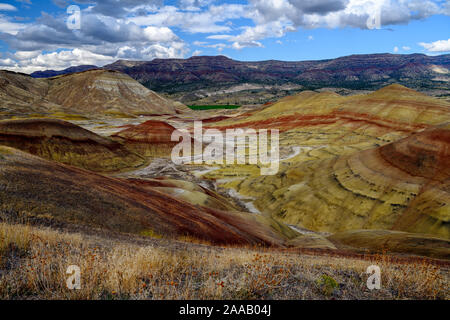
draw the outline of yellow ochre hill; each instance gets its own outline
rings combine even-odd
[[[329,92],[318,93],[305,91],[295,96],[287,97],[267,107],[211,124],[215,128],[222,129],[231,127],[279,129],[282,154],[279,173],[273,176],[260,176],[254,166],[223,166],[216,170],[207,173],[205,177],[218,181],[221,187],[233,189],[243,196],[253,199],[253,203],[261,212],[287,224],[316,231],[333,233],[361,229],[397,230],[431,235],[450,240],[450,199],[449,195],[450,175],[450,138],[450,103],[430,97],[399,85],[392,85],[369,94],[345,97]]]

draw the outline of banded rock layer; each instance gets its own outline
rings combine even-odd
[[[171,135],[176,129],[166,122],[150,120],[141,124],[129,127],[111,136],[112,138],[125,144],[128,148],[145,157],[162,157],[170,155],[173,147],[179,142],[171,142]]]
[[[189,236],[220,244],[261,245],[283,246],[285,237],[260,217],[236,211],[214,209],[209,206],[195,205],[152,187],[155,183],[142,184],[122,179],[108,177],[82,169],[46,160],[8,147],[0,146],[0,214],[20,215],[30,220],[44,220],[54,224],[72,224],[104,229],[112,231],[164,237],[175,239],[184,236]]]
[[[386,146],[328,159],[302,163],[287,168],[275,176],[249,179],[240,184],[240,191],[246,194],[258,195],[255,204],[259,208],[264,208],[283,222],[318,231],[335,232],[359,229],[390,229],[435,235],[446,239],[450,239],[450,165],[450,126],[443,126],[438,128],[430,129]]]
[[[16,148],[47,159],[95,171],[104,172],[116,171],[140,166],[146,163],[144,158],[130,151],[121,144],[110,139],[102,137],[71,123],[60,120],[46,119],[26,119],[24,120],[10,120],[0,121],[0,144]]]
[[[280,169],[277,175],[264,177],[251,165],[237,167],[225,166],[208,173],[206,177],[224,182],[221,186],[231,188],[252,199],[259,210],[286,223],[317,231],[334,232],[362,229],[391,229],[428,234],[450,239],[449,223],[450,213],[448,192],[449,176],[449,143],[450,103],[429,97],[399,85],[392,85],[371,94],[347,97],[343,97],[333,93],[304,92],[296,96],[285,98],[274,104],[236,117],[210,124],[211,127],[222,129],[233,127],[280,129],[280,148],[298,150],[280,162]]]

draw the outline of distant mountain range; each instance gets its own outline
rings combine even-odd
[[[81,72],[94,69],[98,69],[99,67],[92,65],[81,65],[79,66],[69,67],[69,68],[62,70],[58,71],[52,70],[37,71],[31,74],[32,77],[37,78],[48,78],[60,75],[63,75],[73,73]]]
[[[103,67],[105,69],[119,71],[127,74],[151,90],[166,93],[170,95],[182,93],[194,93],[199,90],[209,90],[213,92],[201,92],[197,98],[214,95],[217,88],[225,88],[242,84],[257,84],[261,86],[267,86],[292,84],[298,86],[302,89],[341,88],[353,90],[375,90],[393,83],[398,83],[419,91],[435,91],[450,90],[450,55],[430,56],[422,54],[399,55],[391,54],[370,54],[368,55],[355,55],[325,60],[292,62],[272,60],[255,62],[236,61],[224,56],[198,56],[187,59],[155,59],[151,61],[134,61],[120,60]],[[59,71],[42,71],[33,73],[32,77],[52,76],[56,73],[61,74],[74,72],[79,68],[94,68],[94,66],[81,66]],[[194,101],[196,97],[190,96]]]

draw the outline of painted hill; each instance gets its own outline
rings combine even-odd
[[[215,126],[266,128],[276,128],[285,131],[304,126],[328,127],[332,130],[336,129],[333,124],[345,125],[342,129],[349,127],[356,129],[360,127],[375,127],[380,133],[392,131],[406,132],[414,132],[432,125],[439,124],[450,120],[450,103],[434,98],[397,84],[393,84],[367,95],[343,96],[330,92],[317,93],[312,91],[304,91],[297,95],[284,98],[278,102],[267,107],[245,114],[238,118],[232,118],[227,121],[218,122]]]
[[[168,178],[166,177],[159,177],[157,178],[146,178],[145,180],[130,178],[126,180],[130,183],[144,189],[155,190],[177,197],[177,199],[181,199],[194,205],[199,205],[217,210],[232,211],[239,211],[237,207],[233,206],[227,199],[215,192],[189,181]]]
[[[418,180],[419,187],[413,195],[418,194],[411,201],[401,217],[394,223],[393,229],[415,232],[421,232],[425,230],[429,233],[440,235],[450,239],[450,123],[447,124],[421,132],[395,143],[380,148],[379,153],[381,157],[393,167],[401,170],[405,174]]]
[[[171,138],[172,133],[176,130],[173,126],[165,122],[161,121],[152,120],[148,120],[138,125],[135,125],[125,129],[113,135],[113,137],[120,138],[124,140],[124,141],[145,143],[164,144],[172,143]]]
[[[397,231],[383,230],[355,230],[340,233],[329,236],[328,240],[335,244],[339,249],[354,250],[359,250],[363,252],[381,253],[385,252],[405,254],[405,253],[442,259],[450,259],[450,241],[444,239],[431,236],[425,234],[409,233]]]
[[[268,205],[275,211],[280,219],[286,223],[297,224],[312,230],[335,232],[356,229],[390,229],[435,235],[450,240],[450,201],[449,186],[450,176],[449,165],[450,157],[448,136],[450,132],[448,128],[431,129],[377,149],[366,150],[349,156],[343,156],[288,169],[286,183],[271,195],[276,199],[269,200],[268,195],[255,202],[261,205]],[[303,178],[293,181],[292,176],[301,174]]]
[[[114,139],[126,145],[130,149],[139,154],[147,157],[164,156],[170,155],[173,148],[178,142],[171,142],[171,134],[176,130],[173,126],[161,121],[150,120],[141,124],[130,127],[119,132],[111,136]]]
[[[0,71],[0,116],[16,115],[19,116],[24,114],[43,113],[50,113],[60,108],[56,104],[52,103],[44,98],[48,90],[48,81],[43,79],[34,79],[27,75],[8,71]]]
[[[233,127],[280,129],[280,149],[292,151],[283,153],[278,174],[273,176],[259,176],[259,170],[253,166],[226,166],[207,174],[208,178],[226,181],[220,186],[234,189],[243,195],[256,200],[252,201],[259,210],[274,217],[283,222],[316,231],[337,232],[360,229],[390,229],[434,235],[446,239],[450,238],[449,224],[450,214],[448,188],[450,175],[448,171],[449,143],[450,104],[399,85],[392,85],[371,94],[345,97],[332,93],[305,92],[282,100],[261,110],[252,111],[227,120],[211,123],[211,127],[222,129]]]
[[[4,117],[13,116],[20,117],[36,114],[50,116],[58,113],[88,116],[124,116],[148,114],[174,114],[180,110],[186,110],[184,105],[168,100],[149,90],[128,76],[119,72],[102,70],[92,70],[46,79],[35,79],[27,75],[4,71],[0,71],[0,110]]]
[[[163,193],[151,187],[151,183],[143,186],[121,179],[107,177],[85,170],[45,160],[11,148],[0,146],[0,210],[15,216],[20,214],[23,218],[34,220],[43,220],[56,225],[69,223],[114,231],[176,239],[181,236],[190,236],[216,243],[227,244],[255,245],[259,244],[282,246],[285,238],[254,215],[233,211],[218,210],[199,205],[194,205],[167,193]]]
[[[66,110],[72,110],[82,114],[96,113],[100,114],[104,113],[109,114],[175,114],[177,103],[163,98],[154,92],[147,89],[126,75],[119,72],[115,72],[102,70],[92,70],[79,73],[61,76],[56,77],[49,79],[49,89],[46,96],[47,99],[60,105]]]
[[[131,152],[119,143],[95,134],[71,123],[59,120],[43,119],[27,119],[25,120],[18,120],[0,121],[0,144],[16,148],[47,159],[59,162],[73,165],[90,170],[104,172],[117,171],[136,167],[144,164],[145,160],[141,157]]]

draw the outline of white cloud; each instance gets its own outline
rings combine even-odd
[[[369,18],[375,18],[375,14],[379,13],[380,21],[380,26],[396,24],[405,24],[412,20],[422,19],[438,13],[442,10],[441,5],[429,0],[250,0],[248,8],[242,17],[252,19],[255,25],[242,27],[244,31],[237,35],[223,34],[210,36],[209,39],[224,40],[232,42],[234,48],[241,48],[247,45],[253,46],[263,39],[273,37],[283,37],[287,32],[296,30],[300,27],[309,29],[323,27],[330,28],[338,28],[351,27],[367,29]],[[312,36],[307,40],[313,40]]]
[[[143,32],[149,41],[162,42],[173,41],[177,39],[177,37],[172,31],[172,30],[166,27],[160,27],[160,28],[152,26],[147,26],[143,31]]]
[[[202,51],[200,50],[195,50],[192,54],[192,56],[198,56],[202,54]]]
[[[17,11],[17,8],[15,6],[8,4],[4,3],[0,3],[0,11]]]
[[[441,40],[429,43],[422,42],[418,44],[423,47],[428,51],[431,52],[450,52],[450,39],[446,40]]]
[[[215,1],[213,0],[180,0],[180,8],[184,10],[193,11],[197,11],[201,10],[201,8],[209,5]]]
[[[30,59],[39,56],[41,53],[41,51],[17,51],[14,55],[15,58],[19,60]]]
[[[450,15],[450,1],[446,1],[446,2],[443,6],[441,10],[441,13],[446,15]]]
[[[169,46],[165,46],[158,44],[151,45],[145,48],[141,52],[141,59],[146,60],[151,60],[155,58],[182,58],[187,54],[188,50],[185,46],[185,44],[180,42],[175,42]]]
[[[184,43],[180,42],[174,42],[169,45],[163,45],[158,43],[142,47],[130,46],[126,45],[121,47],[117,50],[117,54],[112,58],[116,60],[119,59],[144,60],[151,60],[157,58],[182,58],[188,51]]]
[[[394,53],[396,53],[400,50],[399,49],[396,45],[393,50]]]
[[[200,47],[207,48],[212,48],[217,49],[218,52],[222,52],[225,48],[228,48],[232,46],[222,43],[215,43],[215,44],[202,41],[195,41],[194,40],[193,45]]]
[[[282,19],[288,19],[297,27],[311,28],[326,27],[330,28],[349,27],[355,27],[364,29],[368,28],[367,23],[368,18],[374,16],[378,11],[380,14],[380,21],[382,26],[407,23],[411,20],[422,19],[437,13],[441,12],[442,8],[436,3],[430,0],[311,0],[307,1],[293,0],[250,0],[254,8],[254,20],[260,23],[265,23]]]
[[[247,47],[264,47],[261,42],[255,41],[238,41],[240,42],[235,42],[232,44],[232,48],[238,50],[240,50]]]
[[[314,36],[310,35],[308,37],[309,42],[310,41],[314,40]]]
[[[0,62],[2,68],[6,66],[6,69],[28,73],[30,73],[38,70],[49,69],[58,70],[67,68],[71,66],[84,64],[101,65],[113,62],[114,58],[97,54],[81,49],[66,50],[65,51],[55,52],[45,54],[41,53],[36,56],[27,59],[23,53],[18,55],[26,58],[12,62],[8,66]]]
[[[60,7],[66,9],[70,4],[75,3],[89,5],[88,10],[90,13],[113,17],[116,18],[122,18],[133,12],[137,12],[141,13],[145,10],[152,10],[157,8],[163,4],[163,0],[53,0],[54,3]]]
[[[286,33],[295,30],[288,21],[274,21],[267,23],[254,26],[248,26],[242,27],[243,30],[240,34],[232,36],[230,35],[214,35],[207,38],[212,39],[222,39],[232,43],[231,47],[238,50],[242,49],[246,47],[263,47],[262,43],[259,41],[268,38],[279,38],[283,37]]]
[[[407,46],[402,46],[402,48],[404,51],[408,51],[411,50],[411,47]]]
[[[0,67],[11,67],[15,66],[16,62],[13,60],[9,58],[5,59],[0,59]]]
[[[127,20],[141,26],[146,26],[151,25],[155,26],[178,27],[185,31],[192,33],[210,33],[227,32],[231,31],[231,27],[225,23],[227,21],[231,19],[237,19],[246,16],[246,12],[247,6],[238,4],[224,4],[219,6],[211,5],[207,10],[196,12],[186,11],[182,11],[178,8],[173,6],[165,6],[161,8],[155,13],[150,13],[143,15],[130,18]]]
[[[1,32],[12,35],[16,35],[19,31],[24,29],[25,25],[24,24],[12,22],[9,17],[0,14],[0,32]]]
[[[217,40],[227,40],[233,37],[232,35],[228,35],[222,34],[224,35],[213,35],[205,37],[208,39]]]
[[[194,41],[192,44],[196,46],[203,46],[208,44],[208,42],[200,41]]]
[[[176,58],[183,57],[189,51],[185,42],[180,39],[170,28],[163,26],[145,26],[141,27],[131,22],[127,22],[123,20],[97,14],[85,13],[82,16],[81,30],[74,31],[68,30],[63,17],[54,17],[44,13],[40,19],[25,26],[11,23],[0,15],[0,26],[4,33],[9,32],[6,36],[0,33],[2,40],[6,41],[12,50],[16,50],[16,54],[10,54],[9,58],[15,61],[14,66],[4,63],[4,67],[13,68],[17,71],[30,72],[41,69],[60,69],[79,64],[93,64],[101,66],[119,59],[144,60],[151,60],[155,58]],[[55,62],[48,61],[54,58]]]
[[[105,55],[92,52],[86,49],[81,49],[77,48],[70,50],[65,50],[57,52],[45,53],[33,51],[34,52],[17,52],[9,58],[5,59],[0,59],[0,69],[5,69],[27,73],[31,73],[35,71],[48,69],[59,70],[78,65],[83,65],[87,64],[101,66],[111,63],[119,59],[134,59],[151,60],[155,58],[166,58],[183,57],[188,51],[183,43],[175,43],[170,46],[165,46],[158,44],[153,44],[137,49],[132,46],[123,46],[117,49],[117,54],[113,55]]]

